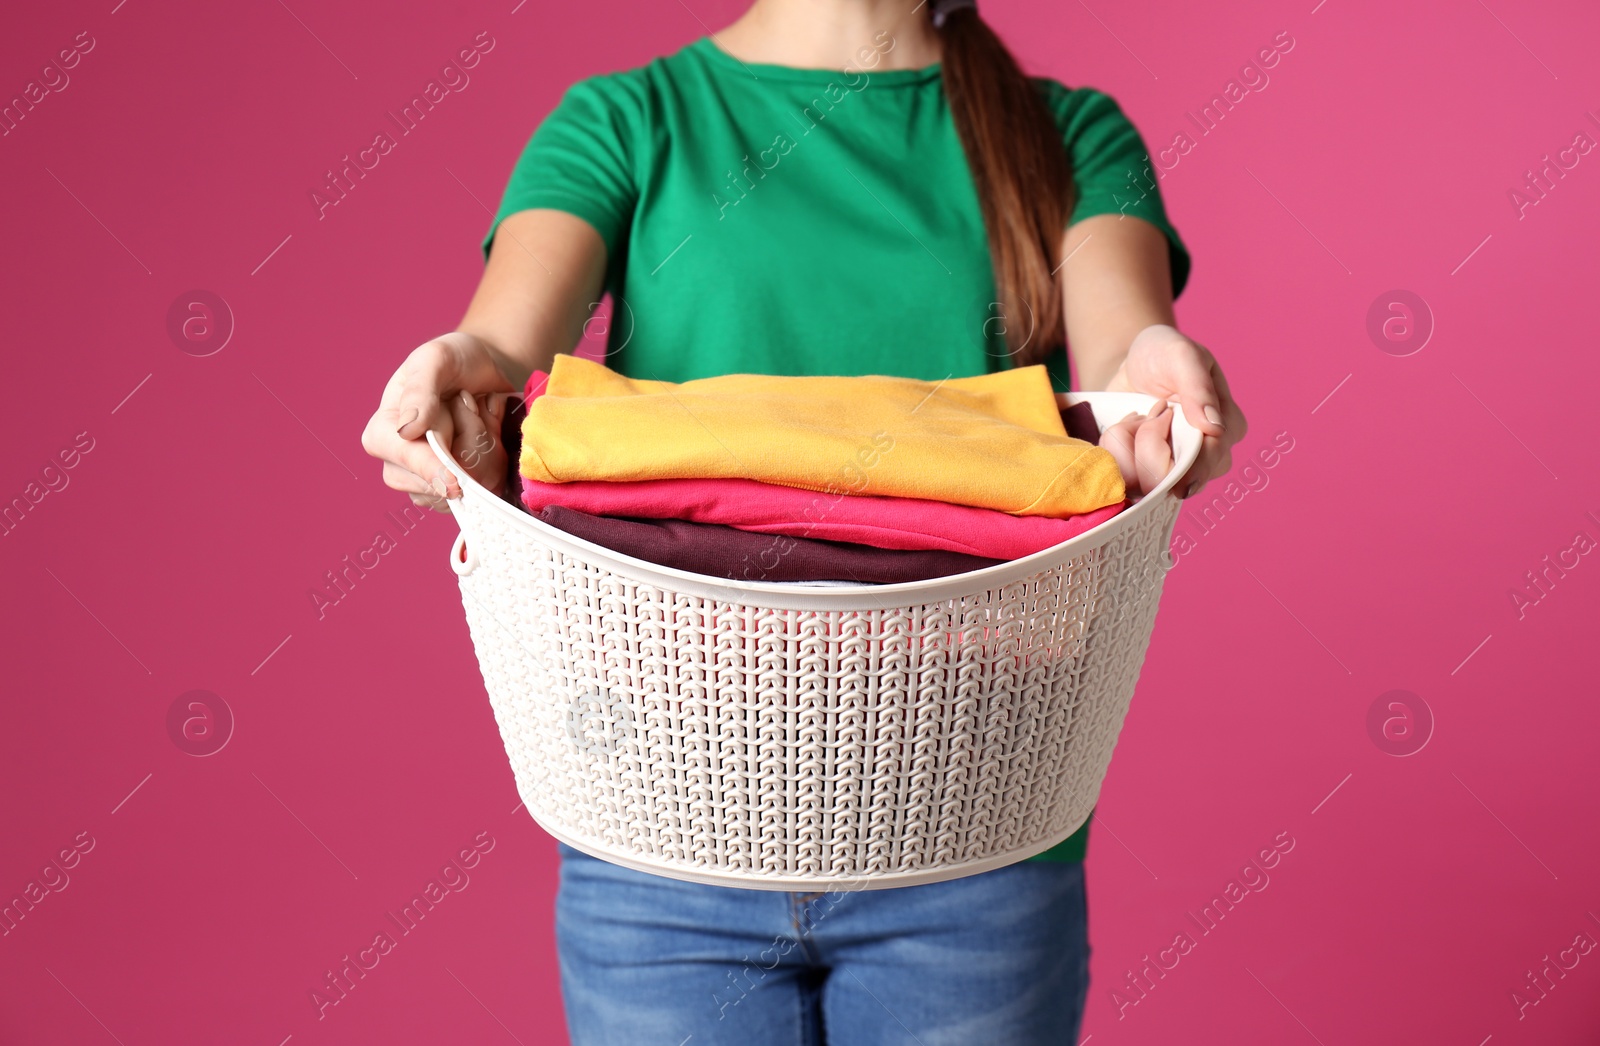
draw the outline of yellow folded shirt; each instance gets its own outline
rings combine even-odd
[[[595,362],[562,353],[554,359],[546,391],[532,402],[522,428],[521,475],[544,482],[627,481],[678,478],[740,478],[824,492],[921,498],[1027,515],[1067,517],[1118,503],[1126,496],[1120,471],[1109,451],[1066,435],[1046,369],[1040,365],[939,382],[884,376],[826,377],[735,374],[676,383],[629,378]]]

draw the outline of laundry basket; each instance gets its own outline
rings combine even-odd
[[[521,798],[538,824],[561,841],[604,860],[677,879],[757,889],[874,889],[958,878],[1022,860],[1063,841],[1085,822],[1097,799],[1151,636],[1179,502],[1170,490],[1198,454],[1201,436],[1175,411],[1173,470],[1155,490],[1095,529],[1042,552],[965,574],[918,582],[836,587],[722,580],[636,560],[555,529],[472,481],[430,431],[428,441],[463,490],[450,505],[461,531],[450,552],[482,674]],[[1151,397],[1126,393],[1082,393],[1103,428],[1156,402]]]

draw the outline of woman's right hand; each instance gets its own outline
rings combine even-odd
[[[408,493],[415,504],[448,512],[444,499],[461,497],[459,485],[438,460],[425,439],[426,431],[435,430],[456,460],[477,481],[494,493],[504,493],[507,481],[507,454],[499,438],[508,398],[518,393],[500,370],[488,346],[476,336],[458,330],[434,339],[414,349],[387,383],[378,408],[363,430],[362,444],[367,453],[383,461],[383,480],[389,487]]]

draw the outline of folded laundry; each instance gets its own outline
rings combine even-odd
[[[556,356],[541,395],[531,401],[522,427],[521,476],[542,483],[692,479],[752,480],[818,492],[917,498],[1029,516],[1064,518],[1122,503],[1126,494],[1120,470],[1109,451],[1068,435],[1043,365],[936,382],[886,376],[828,377],[736,374],[677,383],[631,379],[592,361],[565,354]]]
[[[924,499],[824,493],[744,479],[674,479],[625,482],[585,481],[550,483],[521,478],[522,503],[534,514],[554,504],[599,516],[670,519],[729,526],[756,533],[862,544],[889,549],[951,551],[984,558],[1007,560],[1029,555],[1075,537],[1121,512],[1127,501],[1066,519],[1019,515]],[[1079,404],[1059,412],[1067,430],[1086,442],[1097,443],[1100,433],[1089,404]],[[535,371],[523,393],[530,404],[544,395],[548,374]]]
[[[626,519],[594,515],[553,504],[536,513],[539,519],[572,535],[638,559],[710,576],[749,581],[846,581],[881,584],[925,580],[993,566],[1001,560],[947,551],[920,550],[916,551],[890,550],[866,545],[755,533],[725,526],[670,519]]]
[[[623,482],[581,481],[559,484],[522,479],[522,503],[534,514],[555,505],[598,516],[685,520],[698,523],[721,524],[754,533],[852,543],[899,550],[943,550],[996,560],[1015,559],[1046,549],[1081,534],[1118,514],[1125,502],[1064,519],[1019,515],[922,499],[816,492],[744,479],[676,479]]]

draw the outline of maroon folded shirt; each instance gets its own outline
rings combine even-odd
[[[944,550],[896,550],[851,543],[749,532],[728,526],[666,519],[635,519],[595,515],[552,504],[536,513],[541,520],[577,537],[642,560],[713,577],[751,581],[807,581],[832,580],[868,583],[896,583],[931,579],[976,570],[1005,561]]]
[[[1101,434],[1091,403],[1081,402],[1060,410],[1064,426],[1069,436],[1097,445]]]

